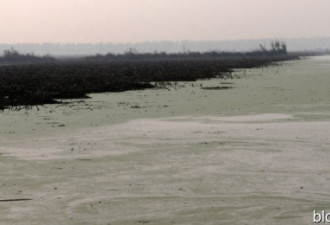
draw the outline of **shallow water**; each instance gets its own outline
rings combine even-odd
[[[330,56],[323,56],[288,62],[272,67],[237,71],[236,76],[246,78],[230,80],[214,79],[189,83],[179,83],[168,90],[131,91],[123,93],[93,94],[91,99],[81,101],[73,100],[64,105],[53,105],[14,112],[6,110],[0,114],[0,172],[1,176],[0,199],[30,198],[32,201],[12,202],[0,202],[0,212],[1,224],[187,224],[312,224],[312,210],[330,210],[330,170],[329,166],[330,132]],[[205,90],[200,87],[233,86],[231,90]]]

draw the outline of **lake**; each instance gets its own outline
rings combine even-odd
[[[1,175],[0,198],[0,212],[1,224],[103,224],[298,224],[312,224],[313,210],[330,210],[330,97],[330,56],[318,56],[282,63],[264,68],[237,70],[233,74],[237,79],[214,79],[192,82],[177,82],[165,89],[156,89],[118,93],[92,94],[90,99],[76,100],[67,100],[61,105],[45,105],[26,110],[0,112],[0,170]],[[1,200],[16,200],[22,201],[5,202]]]

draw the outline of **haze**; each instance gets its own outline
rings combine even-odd
[[[0,0],[0,26],[1,30],[0,43],[37,43],[44,42],[69,43],[130,42],[157,41],[168,40],[172,41],[187,40],[218,40],[241,39],[313,37],[330,37],[330,31],[327,26],[330,19],[330,0],[324,0],[59,0],[55,1],[47,0]]]

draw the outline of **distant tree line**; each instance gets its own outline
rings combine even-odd
[[[138,52],[135,48],[131,48],[123,54],[116,54],[110,53],[103,55],[97,54],[97,55],[85,57],[86,61],[120,61],[124,60],[133,61],[138,61],[145,60],[152,61],[167,60],[171,61],[175,60],[201,60],[224,59],[230,59],[253,58],[263,57],[284,56],[288,56],[286,43],[277,41],[273,41],[271,44],[271,49],[267,49],[264,45],[260,44],[260,49],[254,51],[246,52],[234,52],[214,51],[216,50],[205,52],[195,52],[187,50],[183,52],[177,53],[155,52],[151,53],[142,53]]]
[[[4,56],[0,57],[0,63],[34,63],[47,62],[45,63],[53,62],[55,59],[49,56],[45,56],[39,57],[41,56],[36,56],[32,53],[23,54],[18,52],[18,51],[13,48],[8,49],[4,50],[3,55]]]
[[[276,41],[272,41],[271,44],[271,49],[269,50],[267,50],[265,46],[261,44],[259,45],[262,52],[267,53],[265,54],[276,55],[283,54],[287,54],[287,47],[285,43],[284,42]]]
[[[270,50],[270,43],[275,39],[258,39],[248,40],[241,40],[206,41],[171,41],[149,42],[125,43],[32,43],[8,44],[0,43],[0,55],[6,49],[13,47],[21,52],[33,52],[37,55],[44,55],[49,54],[55,56],[65,56],[69,55],[74,56],[83,56],[99,54],[106,54],[109,52],[119,54],[124,52],[131,47],[137,49],[141,52],[152,52],[156,51],[160,52],[164,51],[168,53],[173,53],[183,51],[183,48],[189,49],[195,52],[205,52],[211,49],[220,49],[223,51],[236,51],[234,52],[250,51],[253,49],[258,48],[260,43],[265,44]],[[322,52],[325,50],[330,49],[330,37],[317,38],[298,38],[280,39],[281,41],[285,41],[289,52],[298,51],[305,51]]]

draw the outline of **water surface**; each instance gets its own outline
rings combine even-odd
[[[82,101],[73,100],[64,105],[48,105],[28,110],[0,112],[0,172],[1,176],[0,199],[33,199],[25,202],[0,202],[0,212],[1,224],[196,224],[312,224],[312,210],[330,210],[330,171],[329,167],[330,127],[330,57],[322,56],[287,62],[277,66],[237,71],[234,76],[245,78],[230,80],[214,79],[189,83],[180,83],[164,90],[131,91],[122,93],[92,94],[90,99]],[[234,88],[223,90],[207,90],[200,87],[230,86]]]

